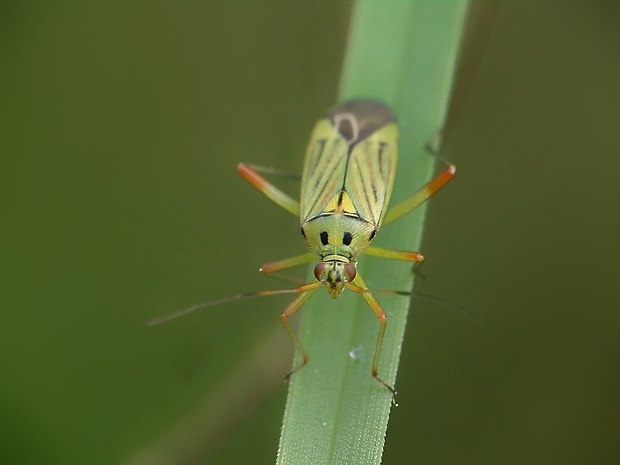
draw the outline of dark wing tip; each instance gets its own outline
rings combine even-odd
[[[326,117],[337,127],[340,134],[351,144],[357,143],[363,140],[387,124],[396,121],[395,117],[389,108],[384,104],[380,102],[371,100],[352,100],[337,105],[328,111]]]

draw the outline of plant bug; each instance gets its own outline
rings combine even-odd
[[[193,306],[168,316],[151,321],[150,324],[158,324],[202,308],[248,297],[292,293],[300,294],[281,312],[281,322],[302,356],[303,362],[287,378],[309,361],[309,357],[288,320],[320,287],[324,287],[332,298],[337,299],[345,288],[362,295],[380,322],[379,332],[372,364],[372,376],[394,395],[396,390],[378,376],[378,363],[387,324],[387,315],[373,294],[357,271],[357,257],[363,253],[389,259],[418,262],[424,259],[420,253],[378,248],[370,244],[382,225],[404,216],[442,188],[455,175],[455,167],[451,165],[420,190],[390,209],[388,207],[393,187],[398,153],[398,127],[394,116],[385,104],[368,100],[353,100],[336,106],[315,124],[307,149],[302,177],[300,200],[296,201],[259,175],[262,168],[243,163],[238,164],[238,173],[275,203],[300,219],[300,232],[308,243],[311,251],[291,258],[268,263],[261,267],[261,273],[272,273],[319,259],[314,268],[315,281],[292,289],[270,290],[247,294],[240,294]]]

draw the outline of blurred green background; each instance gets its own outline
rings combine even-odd
[[[197,302],[234,293],[287,286],[256,273],[262,263],[297,253],[304,248],[295,219],[260,196],[235,173],[236,163],[246,161],[298,172],[312,123],[334,103],[352,2],[218,6],[203,2],[3,2],[0,6],[0,129],[3,253],[0,408],[0,462],[10,464],[273,463],[287,388],[281,381],[294,351],[277,318],[287,298],[245,301],[205,311],[159,327],[147,328],[144,321]],[[551,3],[481,2],[487,8],[471,26],[474,39],[463,58],[442,155],[458,166],[458,177],[432,201],[422,253],[427,257],[418,291],[455,301],[479,315],[480,326],[457,310],[429,301],[416,301],[409,321],[398,381],[400,407],[392,411],[383,463],[603,463],[618,455],[618,370],[619,354],[616,282],[618,207],[618,9],[612,2]]]

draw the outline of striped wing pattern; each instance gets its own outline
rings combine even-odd
[[[358,143],[353,143],[351,151],[348,143],[329,120],[323,119],[318,122],[313,132],[306,157],[300,200],[300,218],[302,224],[311,219],[326,212],[326,205],[331,201],[343,190],[348,194],[356,211],[344,212],[356,215],[378,227],[387,208],[393,184],[397,152],[396,145],[386,141],[394,141],[397,131],[396,123],[389,123],[380,131],[376,132]]]
[[[392,143],[386,142],[395,140],[391,131],[396,131],[396,124],[391,124],[354,146],[349,158],[349,163],[345,183],[345,188],[357,210],[358,215],[378,228],[388,206],[393,186],[396,161],[397,157],[397,147]]]
[[[326,205],[342,188],[347,166],[347,156],[348,144],[328,120],[324,119],[317,123],[311,137],[306,156],[301,186],[300,207],[300,219],[302,224],[308,220],[323,213]]]

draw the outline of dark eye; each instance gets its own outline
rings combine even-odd
[[[356,269],[354,265],[350,263],[346,263],[344,266],[344,269],[349,281],[347,282],[353,282],[356,276]]]
[[[370,242],[375,236],[377,231],[375,230],[377,229],[373,229],[373,230],[370,235],[368,241]]]
[[[352,240],[352,236],[351,232],[345,232],[343,236],[343,244],[348,246],[350,245]]]
[[[315,266],[314,270],[314,274],[315,278],[319,281],[321,281],[321,278],[327,266],[327,262],[320,262]]]

